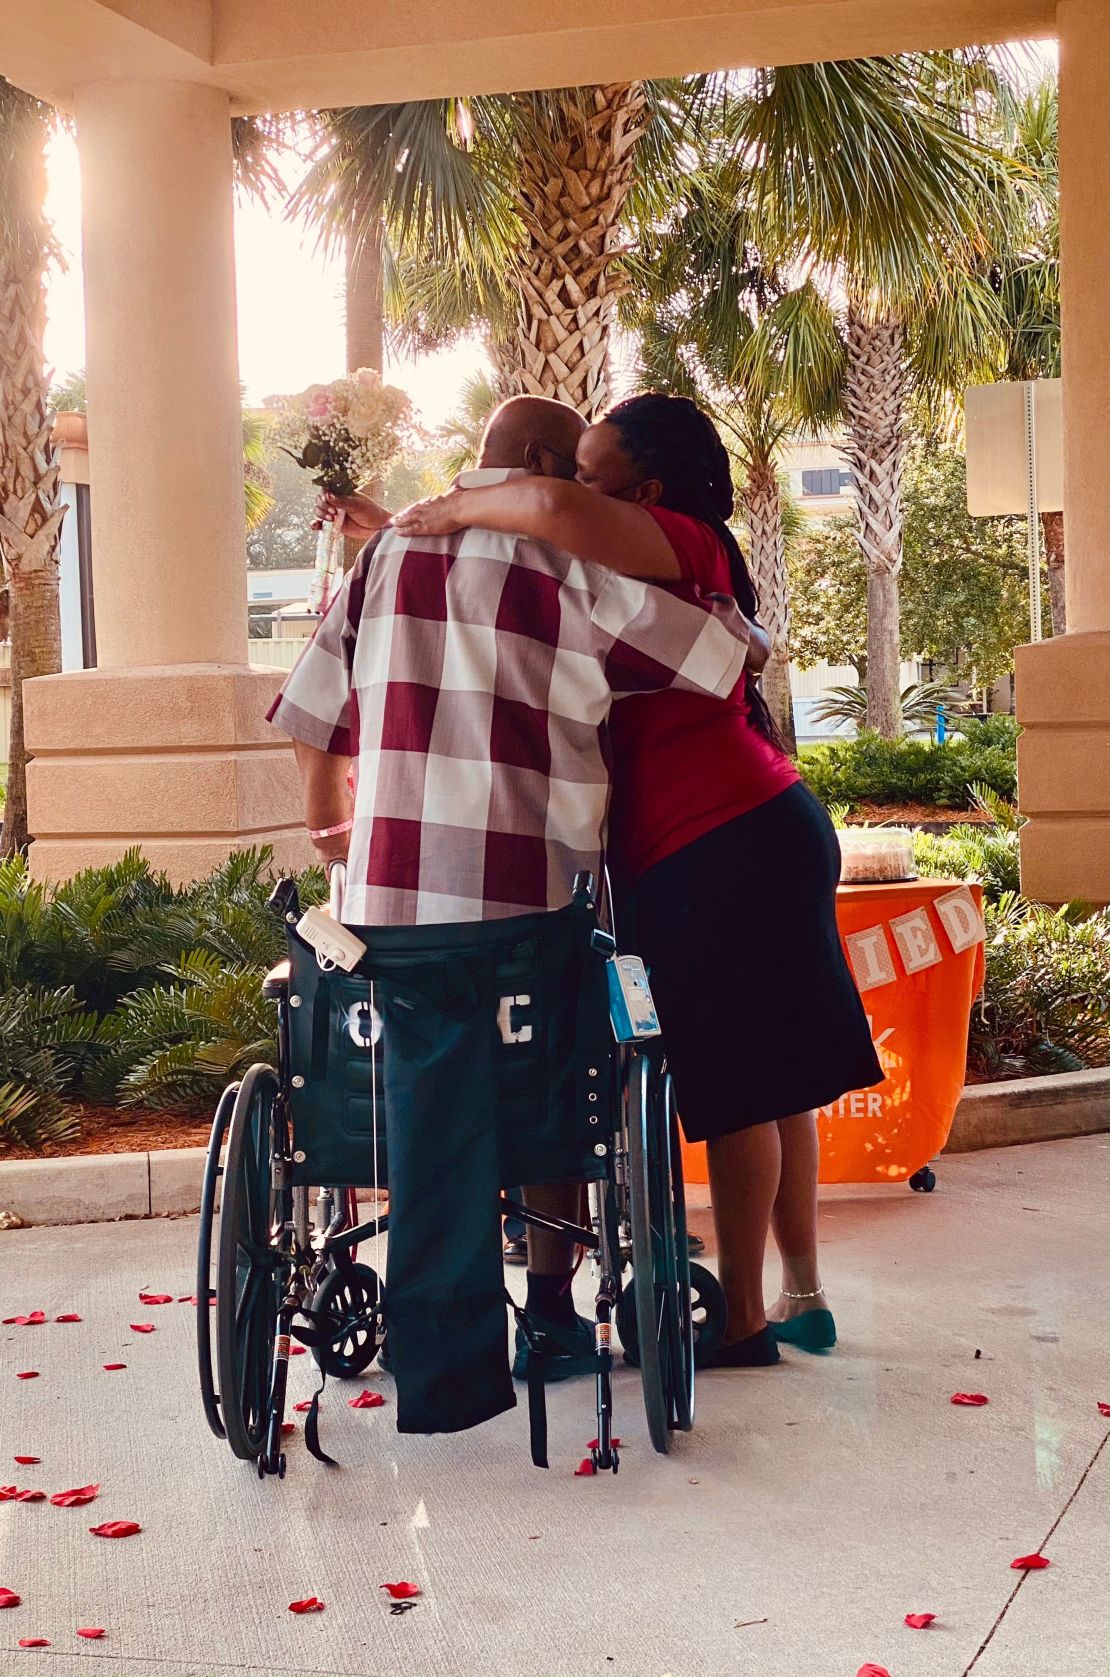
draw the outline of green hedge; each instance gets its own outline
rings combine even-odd
[[[1016,797],[1016,726],[1010,718],[991,718],[977,731],[968,723],[969,734],[951,737],[941,745],[909,737],[890,742],[867,730],[854,740],[832,741],[805,748],[798,761],[804,780],[826,805],[842,804],[852,807],[862,803],[888,805],[914,803],[956,810],[974,807],[969,785],[979,782],[1010,801]]]

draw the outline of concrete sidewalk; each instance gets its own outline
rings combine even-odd
[[[45,1677],[83,1664],[106,1677],[285,1677],[296,1672],[358,1677],[853,1677],[868,1660],[897,1677],[1101,1677],[1107,1662],[1106,1421],[1096,1407],[1110,1396],[1106,1359],[1106,1140],[1091,1138],[943,1159],[933,1197],[896,1189],[825,1190],[822,1203],[823,1264],[844,1344],[826,1359],[791,1352],[777,1370],[711,1374],[700,1381],[698,1428],[663,1459],[649,1450],[636,1372],[622,1368],[615,1393],[624,1454],[618,1478],[572,1476],[594,1430],[589,1382],[553,1390],[550,1473],[529,1466],[524,1408],[472,1433],[434,1439],[401,1438],[393,1431],[391,1381],[372,1375],[388,1407],[352,1412],[346,1389],[329,1382],[322,1414],[323,1442],[343,1465],[328,1471],[291,1439],[288,1479],[261,1483],[206,1431],[196,1393],[191,1305],[141,1306],[139,1291],[191,1294],[195,1220],[37,1229],[0,1234],[0,1316],[43,1309],[50,1325],[0,1328],[0,1480],[51,1492],[100,1481],[103,1489],[88,1507],[0,1503],[0,1586],[20,1593],[23,1605],[0,1614],[3,1671]],[[405,1578],[422,1586],[418,1608],[394,1618],[378,1584]],[[139,1520],[142,1534],[112,1543],[89,1536],[88,1527],[113,1518]],[[1051,1568],[1023,1576],[1009,1562],[1044,1544]],[[293,1363],[294,1398],[311,1391],[311,1358]],[[287,1603],[314,1593],[327,1611],[298,1619]],[[988,1393],[987,1408],[952,1407],[957,1389]],[[926,1632],[903,1627],[913,1610],[938,1615]],[[105,1626],[103,1641],[78,1641],[76,1626]],[[50,1649],[18,1650],[19,1638],[47,1636]],[[41,1466],[16,1466],[13,1454],[39,1455]]]

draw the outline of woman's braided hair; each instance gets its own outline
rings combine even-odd
[[[602,417],[618,431],[623,449],[644,479],[656,479],[663,486],[658,505],[701,521],[714,531],[728,555],[732,590],[740,611],[749,619],[757,618],[758,598],[742,551],[728,524],[736,503],[729,456],[713,422],[692,400],[651,391],[619,402]],[[759,690],[756,679],[749,671],[746,677],[746,694],[754,726],[782,750],[786,746]]]

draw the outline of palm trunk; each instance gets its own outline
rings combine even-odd
[[[26,754],[24,745],[23,682],[34,677],[58,672],[61,662],[58,565],[54,563],[24,575],[12,571],[10,610],[12,643],[11,690],[11,726],[8,775],[1,854],[7,856],[25,848],[29,839],[26,781]]]
[[[49,109],[0,80],[0,378],[0,552],[8,578],[12,653],[12,717],[9,743],[7,798],[0,849],[6,856],[25,848],[28,838],[22,683],[60,670],[57,543],[64,510],[57,505],[60,462],[52,444],[43,338],[45,325],[45,274],[50,251],[49,229],[44,218],[46,139]]]
[[[361,242],[348,235],[345,254],[345,321],[346,367],[349,374],[364,366],[382,373],[384,360],[384,332],[381,243],[373,228],[368,228]]]
[[[847,364],[844,395],[848,437],[843,451],[852,474],[857,507],[857,539],[868,571],[867,686],[867,725],[891,740],[902,732],[899,680],[900,638],[898,583],[903,551],[902,477],[906,448],[904,424],[909,382],[902,321],[892,317],[870,321],[858,303],[849,303],[846,340]]]
[[[1051,620],[1053,636],[1059,636],[1066,632],[1065,575],[1065,546],[1064,515],[1062,511],[1040,513],[1046,557]]]
[[[364,238],[358,239],[353,232],[347,235],[345,247],[345,353],[347,373],[366,367],[382,373],[384,369],[384,332],[383,285],[380,230],[375,225],[367,225]],[[346,572],[353,566],[363,545],[363,538],[347,535],[343,542],[343,567]],[[377,499],[382,486],[376,482],[365,486],[368,492]]]
[[[561,399],[592,420],[607,405],[609,390],[609,339],[620,289],[611,271],[619,249],[619,225],[632,177],[635,146],[644,125],[645,98],[641,82],[579,88],[535,97],[536,110],[553,110],[546,147],[535,145],[522,152],[517,196],[526,238],[514,275],[519,297],[519,367],[514,384],[520,392]]]
[[[759,682],[769,710],[792,754],[797,754],[790,675],[789,628],[789,596],[785,562],[781,494],[777,474],[772,463],[750,464],[743,499],[750,543],[751,570],[759,604],[759,620],[771,637],[771,653]]]

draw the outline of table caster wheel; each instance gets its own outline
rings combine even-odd
[[[936,1176],[930,1167],[925,1166],[909,1178],[910,1189],[916,1192],[932,1193],[936,1186]]]

